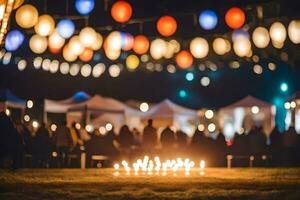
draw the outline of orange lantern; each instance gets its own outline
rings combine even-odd
[[[61,52],[61,48],[57,48],[52,46],[50,46],[48,47],[50,52],[54,54],[57,54]]]
[[[149,41],[147,37],[143,35],[139,35],[135,36],[134,40],[134,44],[133,48],[134,52],[137,52],[135,53],[142,55],[140,54],[145,54],[148,50],[150,45]]]
[[[119,22],[120,23],[124,23],[128,21],[131,18],[132,14],[132,8],[130,4],[128,2],[124,1],[121,0],[114,3],[111,9],[111,15],[115,21]]]
[[[227,25],[231,28],[234,29],[238,29],[242,27],[245,22],[245,14],[242,9],[241,9],[237,7],[233,7],[228,10],[225,16],[225,20]]]
[[[183,69],[186,69],[192,66],[193,62],[193,58],[190,52],[185,50],[181,51],[176,55],[176,62],[179,67]]]
[[[93,57],[93,50],[89,49],[90,48],[85,48],[85,49],[81,55],[79,57],[80,60],[84,62],[89,62]]]
[[[159,33],[163,36],[168,37],[172,35],[176,32],[177,28],[177,23],[175,19],[171,16],[163,16],[162,18],[161,16],[157,22],[157,29]]]

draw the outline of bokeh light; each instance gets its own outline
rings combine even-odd
[[[205,30],[211,30],[215,28],[218,22],[218,19],[216,13],[212,10],[206,10],[202,12],[201,13],[199,16],[199,23],[201,27]]]

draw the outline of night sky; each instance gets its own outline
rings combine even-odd
[[[142,65],[136,72],[130,72],[124,69],[119,77],[111,78],[107,71],[99,78],[88,77],[84,78],[80,74],[75,77],[58,73],[52,74],[41,69],[37,70],[32,66],[32,61],[35,56],[29,49],[28,44],[30,35],[27,31],[26,39],[22,48],[13,54],[12,62],[6,66],[0,64],[0,89],[8,88],[19,97],[26,99],[32,99],[42,102],[43,98],[58,99],[66,98],[78,91],[84,91],[92,95],[97,94],[116,98],[123,101],[132,99],[155,102],[168,98],[179,104],[194,108],[208,107],[217,108],[224,106],[249,94],[262,99],[272,102],[278,97],[285,98],[294,92],[300,89],[300,70],[298,66],[300,62],[300,47],[287,40],[283,49],[275,50],[271,45],[265,50],[254,50],[254,54],[258,55],[261,59],[259,63],[263,68],[263,72],[260,76],[253,72],[253,62],[244,58],[238,58],[232,55],[222,57],[210,55],[204,60],[196,60],[194,68],[190,70],[195,74],[195,79],[189,83],[185,78],[186,71],[179,70],[174,74],[167,73],[166,66],[175,62],[171,59],[163,62],[158,61],[164,68],[162,72],[149,72]],[[276,18],[287,25],[290,20],[300,18],[300,2],[287,0],[281,1],[249,1],[231,0],[223,1],[212,0],[208,1],[192,0],[159,0],[155,1],[145,0],[129,0],[133,8],[133,19],[148,19],[153,18],[153,22],[148,22],[143,25],[143,33],[151,38],[159,37],[155,27],[155,18],[167,14],[175,16],[178,22],[178,30],[173,38],[187,41],[196,36],[202,36],[208,39],[211,52],[211,39],[218,35],[230,34],[230,30],[225,26],[224,17],[226,10],[232,6],[239,6],[247,10],[247,22],[251,30],[261,24],[268,28]],[[78,31],[87,23],[105,36],[109,32],[101,29],[106,26],[112,26],[114,30],[120,30],[127,31],[135,35],[139,34],[139,26],[135,24],[122,26],[113,21],[109,12],[112,3],[109,3],[108,11],[104,10],[104,1],[96,0],[96,6],[88,20],[76,20],[76,27]],[[211,31],[202,31],[198,24],[194,27],[192,14],[198,14],[205,8],[213,9],[218,13],[219,21],[217,28]],[[74,9],[74,1],[69,1],[69,10],[67,14],[65,0],[48,0],[47,12],[53,16],[78,15]],[[212,61],[218,65],[218,71],[205,70],[200,72],[197,65],[206,61]],[[255,19],[254,9],[256,4],[262,4],[265,8],[265,17],[261,22]],[[15,58],[25,58],[29,63],[26,69],[20,73],[15,63]],[[41,15],[45,10],[43,6],[44,2],[40,0],[27,1],[38,7]],[[204,76],[210,77],[212,83],[207,87],[201,86],[200,79]],[[230,69],[227,62],[237,60],[241,63],[240,69]],[[289,91],[285,94],[280,93],[280,85],[283,81],[289,85]],[[270,71],[266,65],[269,61],[277,64],[277,71]],[[62,60],[61,56],[52,55],[46,52],[41,57]],[[283,62],[280,58],[281,52],[286,52],[289,56],[289,61]],[[105,59],[102,51],[99,51],[102,56],[100,61],[108,66],[114,63]],[[178,94],[179,90],[186,90],[187,98],[180,98]],[[183,42],[182,49],[188,49],[188,42]],[[11,28],[18,27],[13,19],[11,23]],[[92,67],[98,62],[91,62]],[[124,62],[121,58],[117,63]]]

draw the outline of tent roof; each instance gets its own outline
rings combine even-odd
[[[26,101],[12,94],[10,90],[6,89],[0,92],[0,102],[1,102],[10,107],[14,108],[18,108],[22,109],[25,108],[26,104]]]
[[[273,105],[269,103],[262,100],[256,98],[252,96],[249,95],[241,99],[236,102],[229,105],[223,108],[229,109],[239,107],[247,107],[247,108],[255,106],[262,107],[272,107]]]
[[[46,112],[60,113],[64,113],[67,112],[70,107],[86,101],[92,97],[88,94],[82,91],[79,91],[69,98],[62,100],[53,100],[45,99],[44,104],[44,108]]]
[[[196,116],[196,111],[192,110],[193,109],[186,108],[176,104],[171,101],[167,99],[166,99],[161,102],[153,106],[146,114],[146,118],[154,118],[152,119],[159,118],[173,118],[175,114],[176,115],[195,116]]]

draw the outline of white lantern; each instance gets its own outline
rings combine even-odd
[[[39,17],[38,11],[34,6],[27,4],[19,8],[16,13],[15,18],[18,25],[23,28],[31,28],[36,25],[36,24],[38,21],[38,15]],[[4,5],[3,6],[4,8]]]
[[[267,29],[263,27],[257,27],[254,31],[252,35],[252,38],[253,42],[257,48],[265,48],[269,45],[270,39],[269,33]]]
[[[122,47],[122,42],[121,33],[117,31],[113,31],[115,32],[112,32],[107,36],[104,47],[105,47],[105,50],[114,51],[120,51]]]
[[[231,50],[231,46],[229,41],[225,39],[221,38],[216,38],[213,42],[213,48],[216,54],[221,55],[223,55],[227,53]]]
[[[119,50],[113,50],[107,49],[109,50],[105,50],[106,57],[111,60],[117,60],[119,57],[121,53],[121,51]]]
[[[233,43],[233,47],[235,52],[237,56],[242,57],[249,56],[251,53],[251,43],[248,39],[240,37],[241,38],[239,38]]]
[[[72,51],[70,46],[68,45],[66,45],[63,49],[63,56],[66,61],[70,62],[74,62],[78,57],[77,55],[72,52],[74,51]]]
[[[58,31],[54,31],[49,37],[48,40],[49,44],[49,48],[52,49],[61,49],[65,43],[65,39],[60,36],[57,32]]]
[[[300,20],[294,20],[292,21],[291,21],[288,27],[288,34],[290,39],[293,43],[298,44],[300,43]]]
[[[150,53],[153,58],[157,60],[160,59],[166,54],[167,50],[167,45],[165,41],[161,39],[156,39],[151,42],[150,51]]]
[[[37,54],[41,54],[46,51],[48,43],[46,37],[41,36],[36,34],[37,35],[33,35],[30,39],[29,44],[30,48],[33,52]]]
[[[82,76],[85,77],[91,76],[90,75],[92,71],[92,69],[90,65],[88,64],[86,64],[82,66],[80,71]]]
[[[196,38],[195,38],[191,41],[190,46],[190,51],[195,58],[202,58],[206,57],[209,51],[209,46],[207,40],[203,38],[198,37]]]
[[[96,39],[95,43],[91,46],[92,50],[96,51],[100,49],[102,46],[103,42],[103,38],[101,34],[97,33],[96,35]]]
[[[85,47],[90,48],[96,43],[97,39],[97,34],[93,28],[89,27],[86,27],[80,31],[79,37],[81,44]]]
[[[287,34],[286,31],[286,29],[282,23],[278,22],[275,22],[271,25],[270,30],[270,36],[272,40],[273,43],[278,44],[283,44],[285,42]],[[273,46],[277,48],[279,47]]]
[[[41,16],[40,16],[37,23],[34,28],[36,33],[42,36],[47,36],[51,34],[54,30],[55,26],[55,22],[51,16],[49,15],[43,15]]]
[[[70,52],[71,50],[72,54],[77,55],[77,56],[83,53],[84,49],[84,46],[81,44],[79,36],[73,36],[70,41],[69,44]]]

